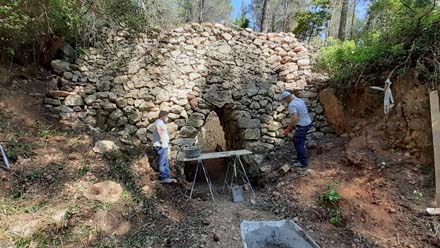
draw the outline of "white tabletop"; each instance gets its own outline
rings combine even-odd
[[[253,153],[249,151],[244,149],[242,150],[237,150],[221,152],[203,153],[198,157],[192,158],[187,158],[183,156],[184,157],[180,160],[185,162],[188,161],[194,161],[210,159],[222,158],[227,157],[236,156],[249,155]]]

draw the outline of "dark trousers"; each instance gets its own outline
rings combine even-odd
[[[293,137],[293,141],[297,154],[297,159],[300,164],[304,166],[308,166],[306,147],[306,137],[307,133],[311,127],[312,126],[311,124],[307,126],[301,126],[297,125],[295,129],[295,133]]]

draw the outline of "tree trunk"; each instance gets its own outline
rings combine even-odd
[[[199,23],[202,23],[203,21],[203,13],[205,2],[205,0],[200,0],[199,5]]]
[[[311,40],[312,37],[315,31],[315,28],[316,26],[314,22],[312,22],[312,28],[308,37],[307,38],[307,44],[310,44]]]
[[[342,1],[341,14],[339,26],[338,37],[341,41],[343,41],[345,40],[346,28],[347,21],[348,7],[348,0],[340,0]]]
[[[271,21],[270,30],[268,31],[272,32],[275,32],[275,13],[272,13]]]
[[[351,39],[353,39],[354,31],[354,24],[355,20],[356,12],[357,1],[356,0],[352,0],[354,1],[353,4],[353,10],[351,23],[350,38]]]
[[[330,36],[330,29],[329,24],[330,20],[328,20],[325,25],[325,35],[324,46],[327,47],[328,45],[328,39]]]
[[[338,26],[340,15],[340,1],[338,0],[332,0],[331,15],[331,17],[328,24],[328,37],[337,37],[337,35],[339,28],[339,24]]]
[[[263,32],[264,30],[264,25],[266,17],[267,7],[267,3],[268,5],[269,0],[264,0],[263,3],[262,13],[260,23],[260,32]]]
[[[283,7],[284,11],[283,14],[282,27],[282,31],[285,32],[289,32],[289,27],[290,17],[290,13],[289,13],[291,1],[285,1],[287,0],[283,1]]]

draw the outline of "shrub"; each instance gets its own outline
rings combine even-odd
[[[45,48],[53,46],[49,41],[60,38],[61,44],[65,42],[75,44],[79,47],[91,45],[97,41],[97,35],[102,25],[113,24],[120,24],[137,31],[144,31],[151,27],[164,24],[168,16],[166,5],[160,1],[148,0],[100,0],[96,1],[84,0],[2,0],[0,7],[0,58],[16,59],[27,62],[32,61],[37,62],[39,56],[43,53]]]
[[[403,72],[407,69],[417,70],[421,76],[421,80],[438,82],[440,78],[440,7],[431,0],[422,1],[408,0],[404,1],[390,0],[378,0],[371,5],[369,11],[369,19],[363,32],[358,39],[342,42],[330,39],[328,46],[321,49],[318,54],[317,64],[319,69],[328,73],[336,88],[345,88],[349,87],[360,78],[365,75],[376,75],[382,78],[394,77],[396,72]]]
[[[341,212],[339,208],[339,203],[342,199],[341,197],[335,188],[336,182],[334,182],[334,185],[327,185],[326,191],[319,196],[319,204],[327,211],[329,218],[329,222],[334,225],[338,226],[342,224],[342,217]]]
[[[322,206],[327,207],[332,207],[336,205],[342,199],[339,194],[333,186],[327,185],[327,191],[320,196],[320,201]]]

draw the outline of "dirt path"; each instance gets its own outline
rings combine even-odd
[[[204,234],[200,237],[203,241],[203,247],[221,248],[224,247],[242,247],[242,244],[240,230],[240,223],[244,220],[260,221],[267,220],[278,220],[280,216],[277,216],[270,211],[266,211],[258,207],[258,204],[254,205],[248,201],[241,203],[233,203],[229,196],[226,194],[220,194],[218,193],[214,196],[216,197],[215,202],[210,200],[204,201],[199,201],[195,200],[194,204],[198,205],[203,208],[206,216],[204,223],[207,227]],[[257,197],[257,202],[262,201],[261,197]]]

